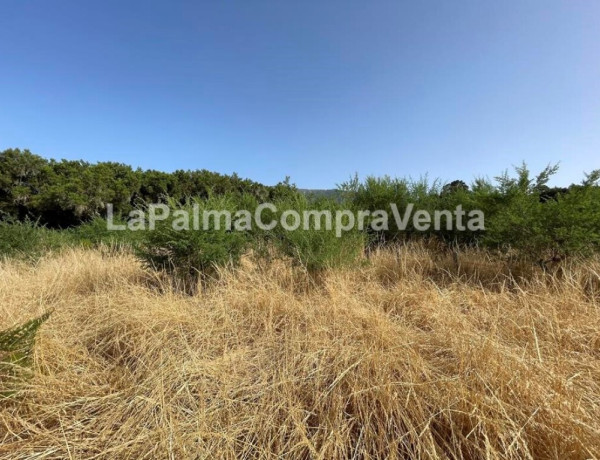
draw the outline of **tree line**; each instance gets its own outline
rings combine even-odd
[[[179,170],[169,173],[153,170],[134,169],[130,166],[115,162],[100,162],[94,164],[79,160],[48,160],[27,150],[8,149],[0,152],[0,220],[13,220],[17,221],[32,220],[51,228],[65,228],[72,227],[105,215],[107,203],[112,203],[116,214],[124,217],[133,209],[145,203],[157,203],[172,199],[183,202],[188,197],[207,198],[212,195],[250,195],[261,201],[269,201],[295,193],[295,188],[286,180],[274,186],[267,186],[235,175],[225,175],[205,170]]]
[[[266,186],[234,175],[228,176],[203,170],[166,173],[152,170],[144,171],[120,163],[106,162],[91,164],[83,161],[47,160],[26,150],[10,149],[0,152],[0,255],[71,244],[94,244],[114,240],[134,246],[153,267],[172,267],[178,273],[197,274],[217,265],[237,260],[251,246],[256,254],[269,254],[272,247],[311,271],[354,262],[367,248],[412,240],[434,240],[445,248],[472,247],[484,248],[501,256],[538,263],[542,266],[573,256],[589,256],[600,252],[600,169],[586,174],[581,182],[567,187],[549,187],[549,181],[558,168],[551,165],[534,175],[524,164],[493,179],[479,178],[468,184],[460,180],[449,182],[382,177],[353,178],[338,186],[337,192],[326,196],[301,192],[286,179],[275,186]],[[446,227],[424,231],[410,223],[407,227],[378,229],[367,221],[363,230],[355,228],[338,237],[333,230],[307,230],[283,231],[280,226],[270,231],[247,231],[242,234],[221,229],[207,232],[174,232],[169,221],[163,222],[157,232],[108,232],[104,216],[107,203],[112,203],[117,216],[126,219],[130,211],[156,202],[166,202],[172,208],[188,209],[195,204],[203,209],[254,210],[261,202],[275,203],[279,214],[286,209],[317,210],[385,211],[392,215],[391,203],[401,210],[412,204],[415,210],[423,210],[433,215],[436,210],[453,210],[460,206],[465,213],[475,210],[484,212],[486,228],[464,231],[454,222]],[[61,233],[50,229],[68,229]]]

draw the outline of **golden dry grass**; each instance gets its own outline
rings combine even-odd
[[[417,246],[374,253],[369,264],[353,269],[328,272],[313,286],[303,273],[281,262],[260,268],[247,261],[241,269],[224,271],[221,280],[205,292],[192,297],[178,294],[167,282],[144,271],[131,255],[88,250],[75,250],[44,258],[34,266],[12,261],[0,263],[0,330],[54,309],[51,319],[43,326],[36,346],[35,373],[16,397],[0,401],[0,458],[9,458],[301,458],[600,458],[600,263],[592,261],[518,283],[504,278],[502,266],[477,254],[462,256],[461,278],[448,260]]]

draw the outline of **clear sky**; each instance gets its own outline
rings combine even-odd
[[[491,177],[524,160],[536,171],[550,162],[561,162],[561,171],[553,183],[579,182],[583,172],[600,167],[600,2],[596,0],[441,1],[255,1],[49,1],[5,0],[0,3],[0,149],[20,146],[46,157],[98,161],[109,160],[166,171],[204,168],[224,173],[233,172],[271,185],[289,175],[298,186],[306,188],[331,188],[354,173],[418,177],[427,172],[431,178],[467,180],[480,175]]]

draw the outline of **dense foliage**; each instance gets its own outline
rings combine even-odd
[[[434,210],[454,210],[459,205],[467,216],[473,210],[481,210],[485,217],[485,230],[460,231],[453,215],[451,229],[443,219],[440,230],[435,230],[433,226],[427,231],[417,230],[410,219],[406,230],[399,230],[393,224],[386,230],[368,229],[372,242],[387,242],[417,238],[437,238],[451,245],[483,246],[535,261],[544,266],[549,262],[561,260],[572,255],[584,256],[600,251],[600,169],[588,174],[580,184],[574,184],[567,188],[549,188],[548,181],[557,170],[557,166],[549,166],[533,178],[526,166],[517,167],[513,177],[507,171],[493,181],[478,178],[470,186],[458,180],[442,186],[439,182],[430,183],[425,179],[414,181],[405,179],[368,177],[363,183],[354,178],[340,186],[348,205],[356,209],[372,210],[382,209],[393,215],[389,205],[394,202],[401,211],[412,202],[414,209],[422,209],[434,214]]]
[[[273,254],[288,257],[311,272],[355,262],[369,246],[416,239],[434,239],[445,247],[472,246],[487,247],[500,255],[539,263],[542,267],[570,256],[586,256],[600,251],[600,170],[593,171],[580,183],[564,188],[550,188],[547,183],[558,168],[550,165],[534,177],[524,164],[511,175],[507,172],[492,180],[478,179],[469,185],[459,179],[444,185],[439,181],[368,177],[362,182],[356,177],[341,185],[335,193],[306,193],[298,190],[286,180],[273,187],[265,186],[252,181],[205,171],[176,171],[172,173],[136,170],[122,164],[46,160],[25,150],[10,149],[0,153],[0,255],[35,255],[66,245],[128,244],[150,265],[163,269],[192,285],[200,278],[213,276],[216,266],[237,262],[244,251],[250,248],[260,257]],[[338,233],[334,229],[315,228],[314,221],[307,231],[304,226],[290,231],[279,225],[270,230],[259,230],[255,226],[238,231],[224,228],[207,231],[177,231],[172,228],[174,213],[152,232],[108,231],[105,218],[106,203],[113,203],[117,221],[125,223],[131,210],[145,210],[150,203],[167,203],[171,210],[227,210],[233,215],[241,209],[253,214],[259,204],[269,202],[278,209],[264,213],[264,221],[275,219],[280,223],[283,211],[316,212],[368,211],[362,226]],[[440,228],[419,229],[410,215],[403,230],[396,227],[396,216],[406,217],[405,211],[412,206],[413,212],[424,210],[433,216],[438,211],[446,211],[439,218]],[[463,227],[473,211],[485,215],[485,226],[462,230],[453,209],[462,209]],[[390,226],[386,228],[377,227],[379,216],[376,212],[387,211]]]
[[[68,228],[105,215],[107,203],[112,203],[116,214],[124,217],[133,209],[145,203],[155,203],[173,199],[182,203],[189,197],[206,198],[210,195],[240,194],[250,194],[260,201],[268,201],[296,193],[295,188],[286,182],[273,186],[266,186],[234,175],[228,176],[204,170],[178,170],[172,173],[135,169],[123,164],[111,162],[103,162],[92,164],[83,161],[47,160],[26,150],[10,149],[0,152],[0,220],[13,219],[21,221],[29,219],[53,228]]]

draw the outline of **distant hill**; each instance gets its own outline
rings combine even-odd
[[[341,192],[336,189],[297,189],[301,192],[309,196],[318,197],[323,197],[332,199],[336,199],[336,200],[341,198]]]

